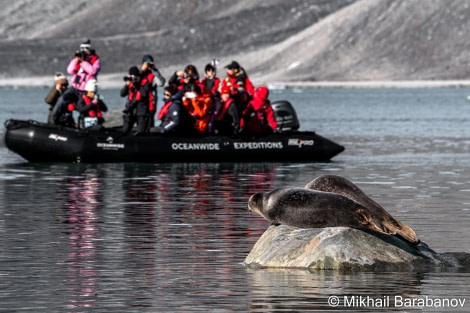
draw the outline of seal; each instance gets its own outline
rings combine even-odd
[[[248,205],[249,210],[257,213],[274,224],[282,224],[302,228],[318,228],[343,226],[374,231],[388,235],[396,235],[415,245],[419,243],[417,236],[408,226],[396,220],[377,204],[373,206],[375,202],[369,198],[355,185],[338,176],[328,178],[324,177],[313,181],[306,186],[310,188],[290,187],[278,188],[266,193],[256,193],[249,198]],[[327,189],[327,185],[335,185],[335,179],[338,186],[329,189],[342,192],[342,193],[313,189],[318,188]]]
[[[305,188],[319,191],[335,193],[346,197],[364,206],[374,215],[380,217],[381,223],[393,233],[391,234],[398,236],[411,243],[416,244],[420,242],[416,234],[409,226],[394,218],[381,206],[376,202],[365,194],[359,187],[343,177],[335,175],[323,175],[313,180],[305,186]]]
[[[336,193],[342,195],[351,199],[363,205],[373,212],[380,213],[385,210],[377,203],[369,197],[358,187],[350,181],[340,176],[334,175],[323,175],[313,180],[306,185],[305,188],[320,191]],[[385,214],[390,216],[386,211]]]

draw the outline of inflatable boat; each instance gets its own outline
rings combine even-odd
[[[186,137],[163,134],[149,134],[136,136],[131,133],[125,134],[121,132],[119,127],[109,128],[97,128],[79,129],[47,124],[32,120],[16,120],[10,119],[5,122],[5,143],[8,148],[30,162],[72,162],[101,163],[124,162],[151,162],[155,163],[170,162],[295,162],[327,161],[343,151],[344,147],[311,131],[298,131],[298,122],[296,114],[288,101],[273,103],[276,119],[283,129],[282,133],[277,133],[261,136],[249,136],[231,137],[212,135]]]

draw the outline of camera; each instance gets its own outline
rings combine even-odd
[[[87,55],[87,52],[82,50],[83,51],[76,51],[75,53],[75,57],[82,58],[80,59],[85,59]]]
[[[130,81],[132,83],[136,83],[138,81],[138,77],[136,76],[130,75],[126,75],[128,76],[124,76],[123,79],[125,82]]]

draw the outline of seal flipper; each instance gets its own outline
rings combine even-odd
[[[418,245],[420,241],[419,240],[416,234],[409,226],[394,218],[389,214],[382,208],[380,207],[387,214],[380,216],[380,223],[390,234],[398,237],[409,243],[414,245]]]
[[[402,222],[396,221],[399,222],[400,226],[399,228],[394,229],[395,235],[410,243],[414,245],[419,245],[420,241],[415,232],[409,227],[405,224],[401,223]]]
[[[385,218],[378,218],[369,212],[367,211],[368,215],[362,213],[364,219],[367,215],[367,221],[369,224],[369,228],[376,231],[384,234],[396,236],[405,241],[413,245],[419,245],[420,241],[414,231],[410,227],[403,223],[397,220],[390,216]]]
[[[378,222],[376,220],[370,213],[368,210],[364,209],[359,209],[353,212],[353,218],[358,224],[363,225],[362,229],[366,229],[374,231],[380,233],[388,235],[393,235],[393,234],[389,229],[385,228]],[[357,226],[354,227],[357,228]]]

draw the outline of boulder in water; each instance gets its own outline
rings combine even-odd
[[[462,266],[458,258],[449,254],[438,254],[428,247],[425,243],[415,246],[396,237],[385,235],[371,231],[367,231],[345,227],[332,227],[321,229],[304,229],[283,225],[271,225],[260,238],[244,261],[245,266],[252,268],[301,268],[313,270],[435,270],[450,267],[454,268]]]

